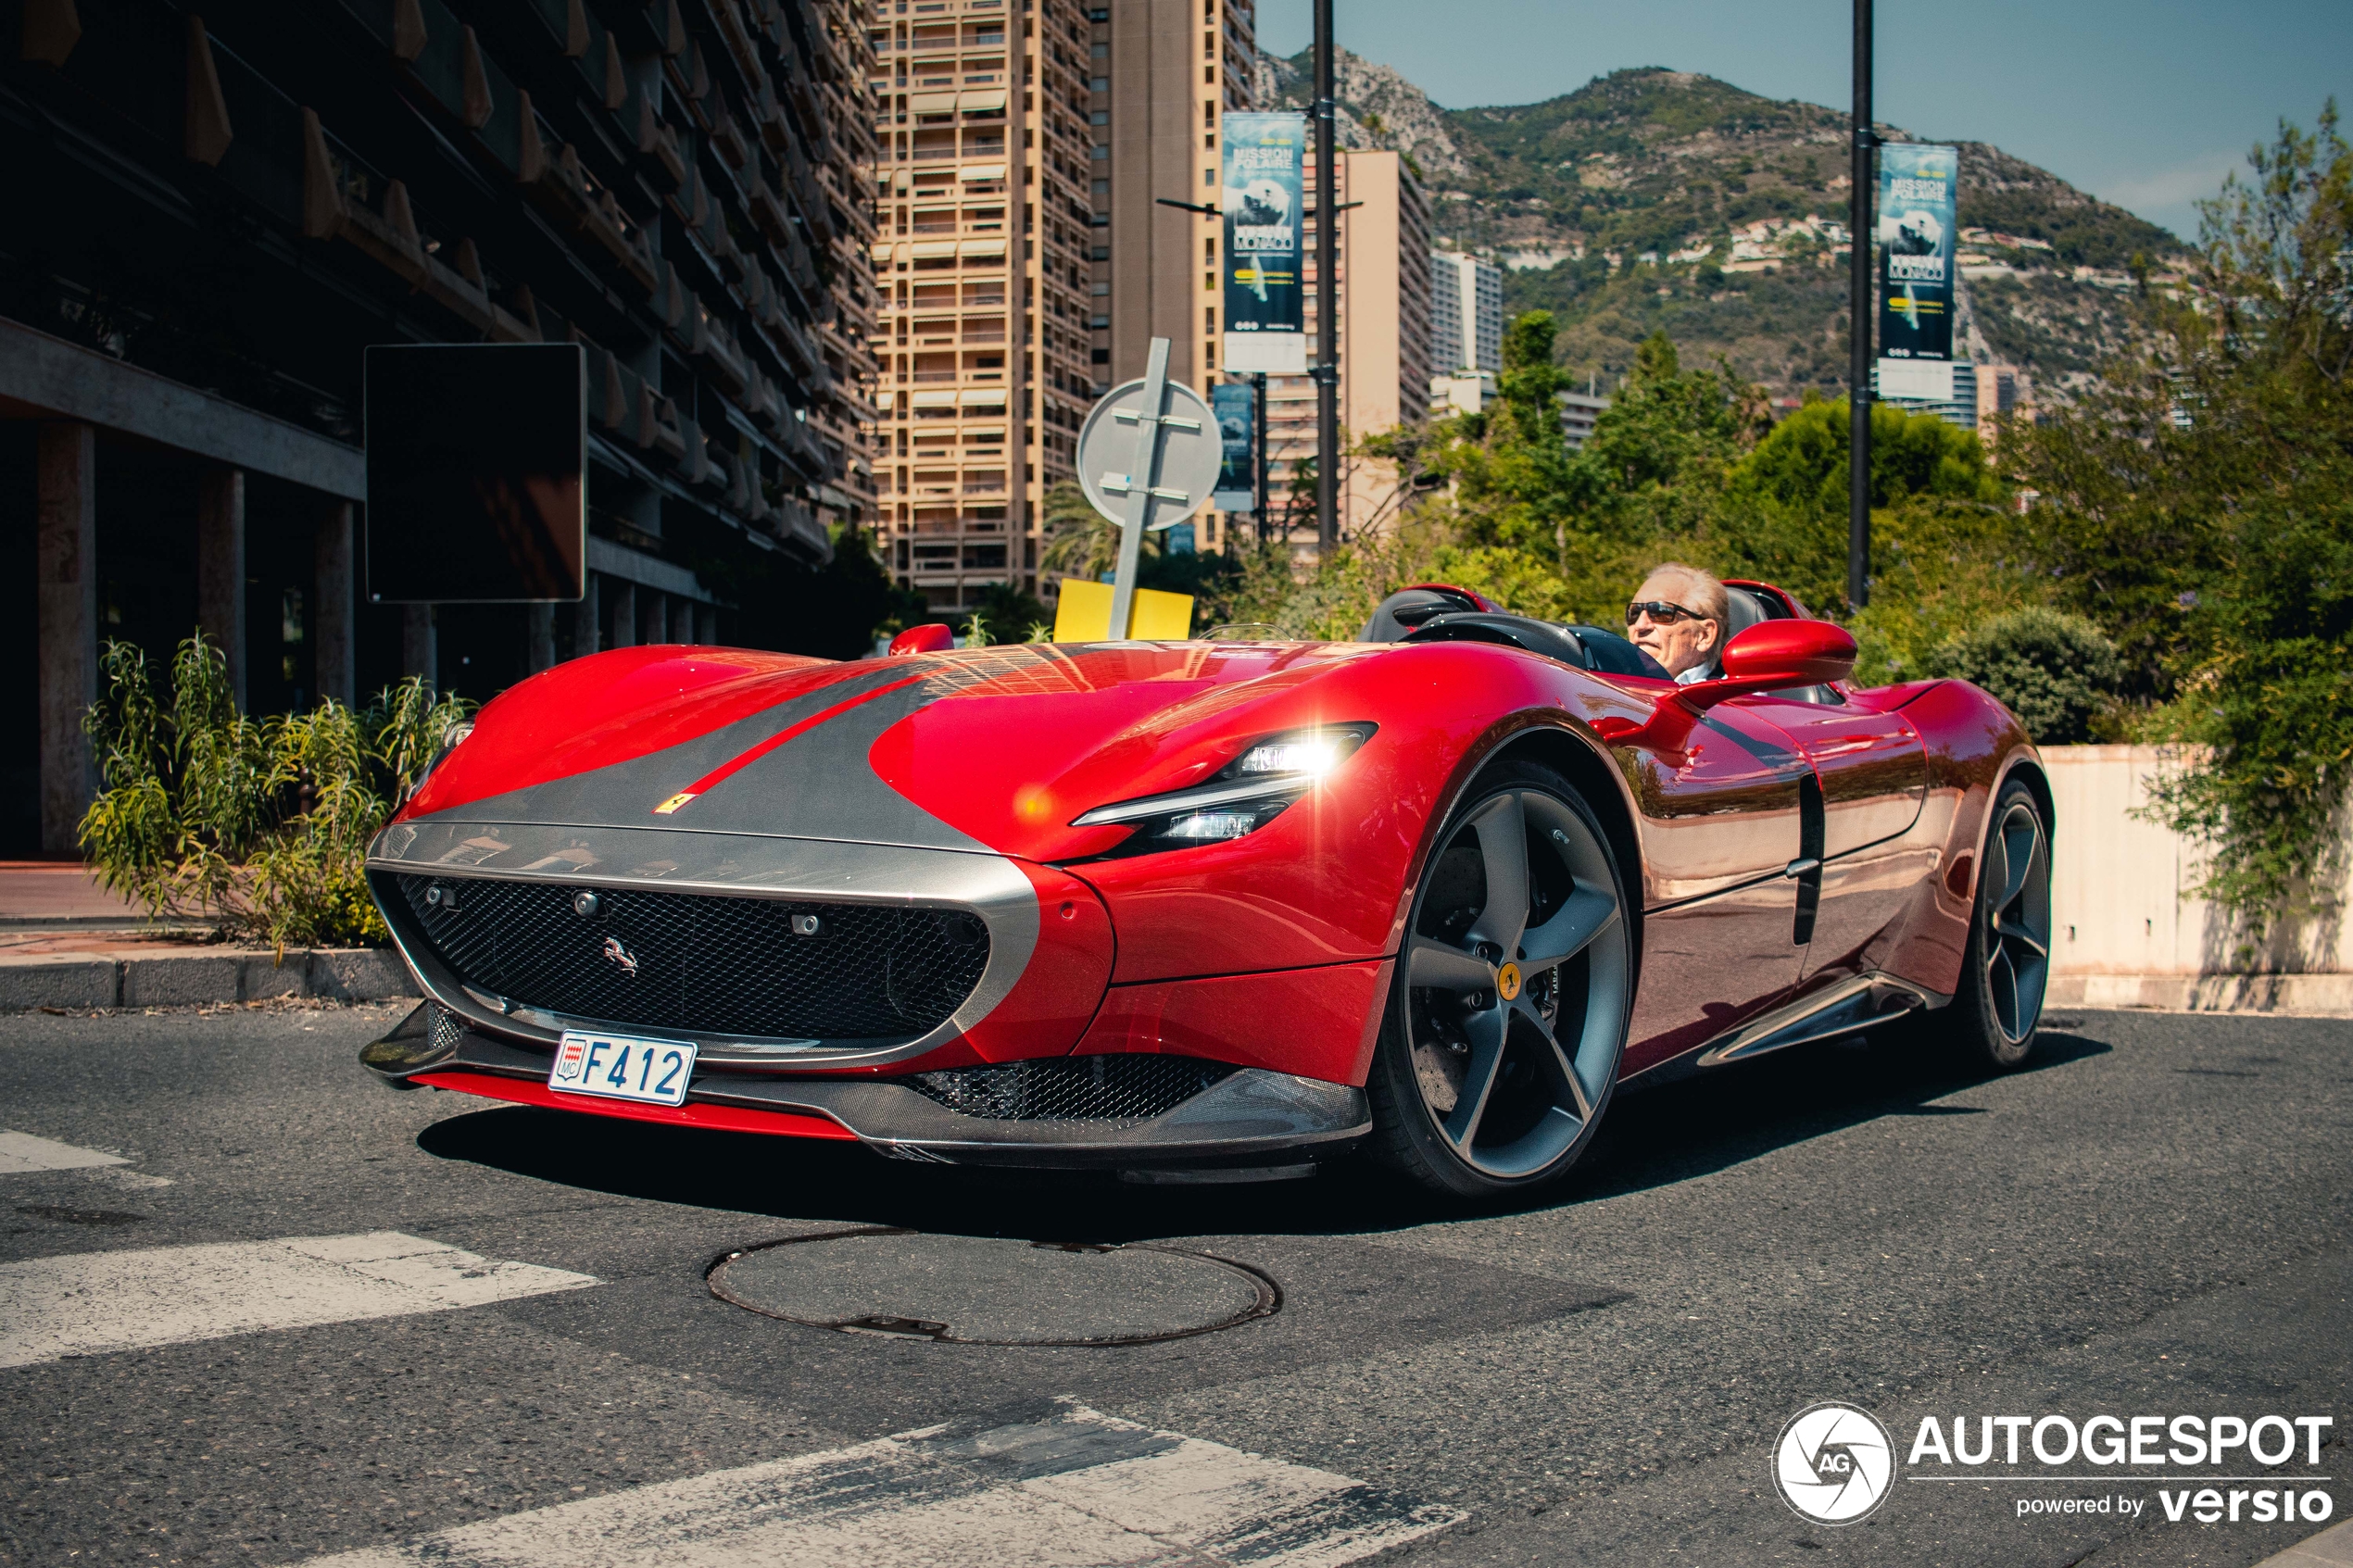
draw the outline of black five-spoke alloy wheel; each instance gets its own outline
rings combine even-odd
[[[1372,1152],[1430,1187],[1458,1198],[1484,1198],[1539,1185],[1563,1175],[1589,1146],[1614,1088],[1626,1035],[1632,988],[1632,942],[1617,859],[1593,813],[1559,774],[1531,762],[1504,760],[1483,772],[1446,823],[1414,901],[1369,1087],[1378,1121]]]
[[[2013,780],[1999,793],[1988,828],[1959,993],[1948,1011],[1949,1033],[1964,1057],[2005,1071],[2023,1064],[2034,1046],[2049,975],[2051,932],[2051,867],[2048,833],[2037,800],[2026,784]]]

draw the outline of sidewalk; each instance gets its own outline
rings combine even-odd
[[[2258,1564],[2256,1568],[2353,1568],[2353,1521],[2347,1521],[2322,1532]]]
[[[123,925],[140,924],[140,910],[100,886],[83,865],[70,861],[0,860],[0,929]]]
[[[69,862],[0,861],[0,1010],[138,1008],[294,997],[375,1000],[418,994],[396,953],[390,949],[295,949],[285,952],[224,944],[200,925],[151,926],[139,910],[99,887],[81,865]]]

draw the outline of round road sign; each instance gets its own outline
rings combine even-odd
[[[1099,512],[1114,521],[1126,521],[1131,483],[1149,487],[1144,527],[1158,531],[1181,522],[1208,504],[1223,458],[1222,433],[1206,402],[1189,386],[1169,381],[1164,384],[1156,468],[1148,446],[1139,446],[1147,381],[1140,378],[1114,388],[1089,413],[1077,440],[1076,460],[1084,492]]]

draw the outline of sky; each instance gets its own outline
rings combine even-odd
[[[2271,139],[2284,116],[2309,128],[2331,94],[2353,117],[2353,0],[1977,0],[1969,5],[1881,0],[1876,12],[1875,116],[1921,139],[1986,141],[2194,241],[2196,197],[2213,194],[2255,143]],[[1850,104],[1851,5],[1843,0],[1642,0],[1638,4],[1557,0],[1333,0],[1339,45],[1399,70],[1446,108],[1529,103],[1563,94],[1612,69],[1650,65],[1708,74],[1760,94],[1843,107]],[[1312,0],[1258,0],[1260,47],[1288,56],[1311,42]]]

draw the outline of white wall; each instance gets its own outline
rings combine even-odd
[[[2086,745],[2044,748],[2055,802],[2053,1001],[2054,1005],[2278,1008],[2289,1010],[2353,1011],[2353,957],[2338,910],[2353,898],[2353,888],[2339,886],[2321,914],[2278,924],[2259,946],[2249,942],[2238,923],[2202,899],[2183,895],[2200,879],[2201,851],[2169,829],[2133,814],[2147,802],[2147,784],[2168,765],[2159,747]]]

